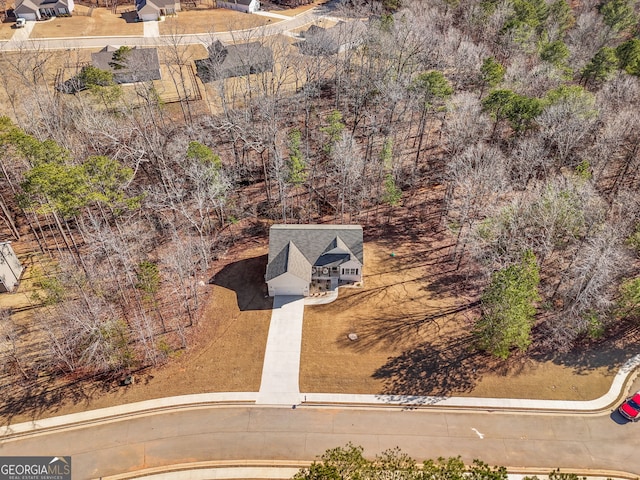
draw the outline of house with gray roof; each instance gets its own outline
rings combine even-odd
[[[356,21],[344,22],[340,21],[335,26],[328,28],[321,27],[317,25],[312,25],[305,31],[300,34],[304,41],[295,44],[303,54],[315,56],[328,56],[343,52],[354,48],[362,44],[366,34],[366,25],[361,21]]]
[[[221,79],[271,71],[274,65],[273,54],[272,50],[258,42],[252,42],[241,44],[225,44],[217,39],[208,48],[209,58],[195,60],[197,73],[203,82],[211,82]]]
[[[98,52],[92,53],[91,57],[93,66],[102,70],[110,71],[113,75],[114,81],[119,84],[127,83],[144,82],[161,79],[160,63],[157,48],[130,47],[124,46],[118,47],[108,45]]]
[[[62,15],[70,15],[74,9],[74,0],[17,0],[14,11],[16,18],[23,18],[26,20],[39,20]]]
[[[269,254],[265,278],[270,296],[281,295],[298,295],[305,296],[334,290],[340,286],[357,284],[362,281],[362,270],[364,262],[363,241],[363,228],[358,225],[289,225],[278,224],[271,226],[269,236]]]
[[[135,0],[136,11],[139,19],[142,21],[156,21],[167,15],[173,15],[181,10],[180,0]]]

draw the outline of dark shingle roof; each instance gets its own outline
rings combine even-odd
[[[100,51],[92,54],[92,64],[97,68],[112,72],[116,83],[130,83],[154,80],[159,80],[161,77],[158,53],[156,48],[143,48],[135,47],[130,49],[124,56],[124,61],[119,63],[120,68],[116,69],[113,56],[117,48],[112,46],[107,46]]]
[[[209,57],[205,59],[195,60],[198,74],[204,82],[214,81],[219,79],[240,76],[268,71],[273,68],[273,54],[270,48],[264,46],[259,42],[253,42],[242,44],[230,45],[226,45],[219,41],[215,41],[208,47]]]
[[[324,28],[316,25],[312,25],[300,35],[305,38],[304,42],[295,43],[305,55],[332,55],[338,53],[341,48],[351,48],[361,43],[366,33],[366,25],[360,21],[354,21],[352,22],[341,22],[330,28]]]
[[[288,272],[308,282],[311,282],[311,265],[293,242],[288,242],[267,266],[267,280],[274,278]]]
[[[363,231],[361,226],[355,225],[280,225],[271,226],[269,238],[269,254],[266,279],[270,280],[287,271],[288,257],[293,250],[291,244],[307,261],[307,270],[310,280],[310,266],[315,265],[328,266],[332,264],[338,265],[348,258],[343,254],[327,253],[336,248],[347,250],[348,255],[352,255],[363,265]],[[301,278],[307,278],[291,271]]]

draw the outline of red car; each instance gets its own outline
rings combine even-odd
[[[634,422],[640,420],[640,392],[637,392],[632,396],[627,399],[618,409],[621,415],[626,418]]]

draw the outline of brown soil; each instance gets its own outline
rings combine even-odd
[[[122,6],[114,15],[109,8],[95,8],[90,11],[92,15],[88,16],[90,9],[84,6],[78,5],[72,17],[63,17],[41,22],[37,22],[29,38],[53,38],[95,36],[116,36],[133,35],[138,36],[143,35],[144,28],[142,23],[134,22],[135,14],[129,5],[127,10]]]

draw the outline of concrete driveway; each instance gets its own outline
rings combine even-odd
[[[256,403],[261,404],[284,405],[295,405],[301,402],[299,387],[299,374],[304,306],[305,301],[303,296],[275,296],[274,300],[270,325],[267,341],[260,388]]]

